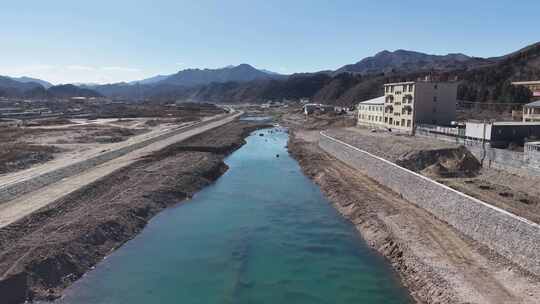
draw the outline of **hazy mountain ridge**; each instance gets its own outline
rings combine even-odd
[[[495,60],[471,57],[460,53],[441,55],[432,55],[419,52],[404,50],[399,49],[393,52],[385,50],[373,56],[365,58],[354,64],[346,65],[336,70],[333,74],[345,73],[343,72],[356,73],[364,75],[397,72],[416,71],[423,70],[430,71],[428,70],[446,71],[460,69],[469,69],[477,66],[493,64]]]
[[[460,54],[432,55],[411,51],[399,50],[394,52],[382,51],[355,64],[345,66],[334,71],[323,71],[316,73],[302,73],[286,76],[258,70],[247,64],[216,69],[188,69],[169,76],[163,75],[132,83],[121,83],[102,85],[79,86],[89,91],[77,91],[71,88],[65,90],[71,94],[77,93],[81,96],[94,94],[135,100],[150,99],[165,102],[180,100],[200,102],[253,102],[258,103],[270,100],[309,98],[313,101],[327,104],[350,105],[366,99],[382,95],[382,85],[387,82],[415,80],[428,74],[436,75],[448,79],[459,78],[461,82],[458,93],[458,99],[473,101],[526,102],[530,99],[530,93],[523,88],[512,86],[511,81],[540,79],[540,42],[514,52],[498,57],[483,59]],[[21,86],[28,86],[25,95],[40,96],[45,89],[40,85],[28,83]],[[0,77],[0,94],[5,94],[5,88]],[[20,93],[20,88],[7,90],[9,94]]]
[[[79,96],[88,97],[100,97],[102,95],[95,91],[70,84],[65,85],[51,86],[47,88],[40,84],[32,81],[26,82],[17,81],[10,77],[6,77],[0,76],[0,97],[33,98],[67,98]]]
[[[461,79],[457,99],[480,102],[492,101],[503,102],[527,102],[531,99],[530,92],[524,88],[510,85],[512,81],[540,79],[540,43],[536,43],[513,53],[499,57],[486,59],[471,57],[462,54],[436,55],[429,55],[411,51],[383,52],[378,53],[379,59],[373,60],[377,55],[361,61],[360,68],[366,68],[366,73],[338,70],[331,73],[308,73],[299,78],[292,74],[287,80],[277,81],[279,85],[266,81],[251,82],[240,85],[232,85],[203,89],[187,94],[190,101],[233,102],[263,102],[269,99],[280,99],[285,98],[294,99],[304,97],[311,98],[313,102],[341,105],[351,105],[370,98],[382,95],[382,84],[390,82],[415,80],[429,73],[444,79]],[[317,84],[309,90],[299,92],[295,87],[315,82]],[[393,59],[381,65],[376,65],[380,58],[389,56]],[[180,98],[186,98],[185,94]]]
[[[46,89],[47,89],[53,86],[53,84],[44,80],[30,77],[23,76],[21,77],[8,77],[11,78],[13,80],[24,83],[36,83],[42,86]]]
[[[283,78],[284,76],[266,71],[259,70],[248,64],[241,64],[237,66],[230,66],[218,69],[188,69],[180,71],[156,83],[159,84],[166,84],[182,86],[187,86],[185,87],[215,83],[238,82],[245,82],[263,79],[272,79]]]
[[[154,84],[164,80],[171,76],[172,75],[159,75],[151,77],[136,81],[132,81],[128,83],[132,85],[139,84]]]

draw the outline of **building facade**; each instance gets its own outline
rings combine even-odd
[[[533,96],[533,100],[540,100],[540,80],[536,81],[528,81],[516,82],[512,82],[512,85],[519,86],[523,86],[527,88],[532,92]]]
[[[385,95],[383,113],[383,122],[386,128],[399,130],[409,132],[413,130],[415,124],[449,125],[456,120],[457,88],[457,82],[439,82],[426,80],[425,81],[390,83],[384,85],[384,89]]]
[[[489,142],[490,146],[496,148],[505,148],[512,143],[519,145],[523,145],[528,141],[540,139],[540,122],[478,122],[470,121],[466,123],[465,135],[467,139]]]
[[[540,101],[536,101],[525,105],[523,107],[523,113],[522,118],[523,116],[523,122],[540,122]]]
[[[358,117],[357,124],[374,128],[384,128],[384,105],[385,97],[381,96],[376,98],[359,103],[357,107],[358,109]]]

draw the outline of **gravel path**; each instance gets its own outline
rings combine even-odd
[[[355,127],[341,129],[332,129],[325,131],[328,135],[348,143],[359,148],[394,162],[401,156],[410,152],[424,150],[429,150],[445,148],[454,148],[458,145],[425,138],[419,138],[401,134],[391,133],[385,131],[371,132],[371,130]]]

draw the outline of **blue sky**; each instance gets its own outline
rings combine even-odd
[[[215,68],[233,64],[248,63],[258,67],[282,73],[307,72],[336,68],[354,62],[383,50],[407,49],[436,54],[459,52],[474,56],[499,56],[540,40],[540,27],[538,21],[540,6],[539,0],[503,1],[498,0],[406,1],[388,0],[384,1],[260,0],[133,1],[113,0],[75,1],[36,0],[32,1],[2,1],[0,12],[0,75],[39,77],[54,83],[83,82],[96,82],[103,83],[135,80],[159,74],[168,74],[184,68]]]

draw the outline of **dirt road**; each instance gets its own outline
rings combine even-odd
[[[223,125],[232,121],[241,115],[242,112],[226,116],[216,121],[204,122],[198,127],[188,129],[184,132],[174,135],[122,156],[70,177],[64,179],[13,199],[0,205],[0,228],[10,224],[64,196],[109,174],[136,161],[141,158],[172,144],[186,139],[190,137]],[[18,174],[16,178],[4,180],[4,185],[8,185],[15,182],[21,182],[25,180],[58,168],[62,165],[56,162],[52,164],[41,166],[39,170],[30,171],[25,174]],[[145,134],[146,136],[135,141],[131,141],[130,144],[135,144],[156,134],[150,135]],[[90,154],[85,157],[91,157],[92,154]]]
[[[423,303],[534,303],[540,298],[540,280],[531,276],[479,244],[467,238],[446,224],[436,219],[429,213],[400,198],[397,194],[370,179],[360,172],[349,167],[320,150],[317,145],[318,135],[317,131],[296,130],[289,144],[290,152],[297,158],[305,173],[317,183],[335,206],[345,217],[352,221],[367,242],[390,260],[415,299]]]
[[[99,155],[105,152],[117,150],[129,146],[142,142],[151,138],[157,137],[179,128],[187,127],[196,123],[194,122],[175,126],[167,125],[161,125],[149,132],[129,138],[128,140],[116,143],[95,145],[91,148],[77,149],[69,153],[66,153],[57,157],[53,160],[40,165],[34,166],[28,169],[7,174],[0,175],[0,190],[11,185],[28,180],[35,177],[58,169],[69,165],[74,164]],[[202,120],[203,123],[216,117],[207,117]],[[64,124],[61,128],[66,128]],[[77,144],[81,146],[85,145]]]

